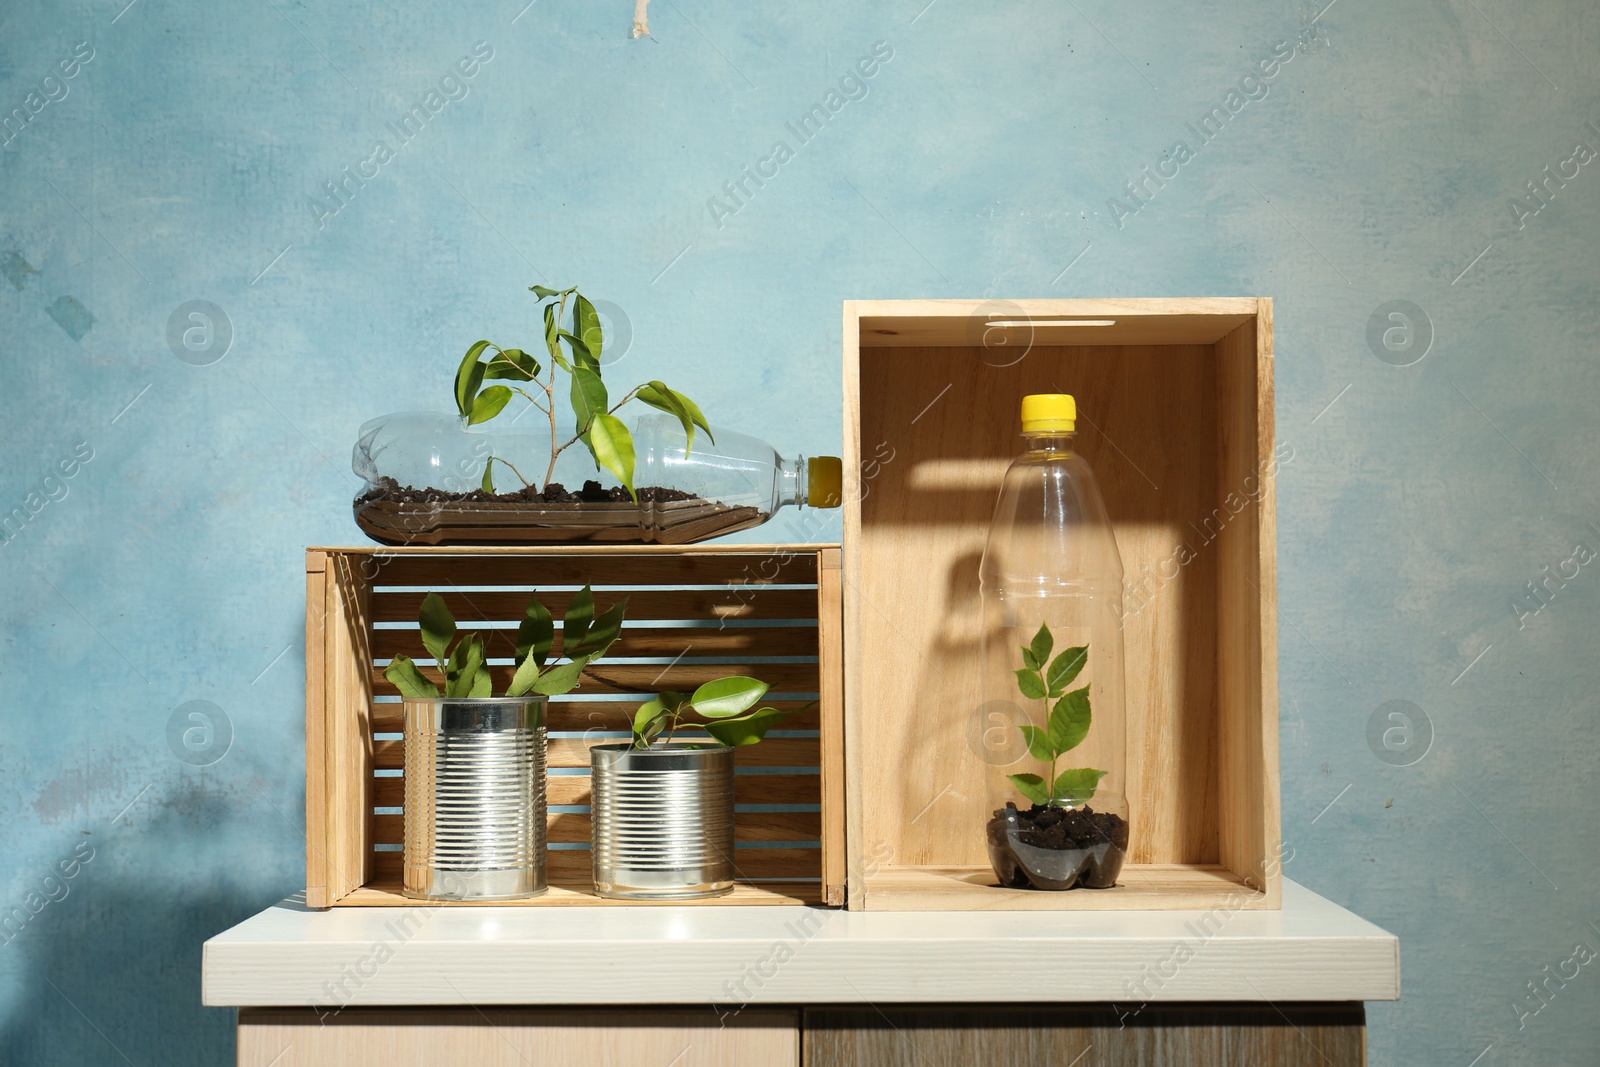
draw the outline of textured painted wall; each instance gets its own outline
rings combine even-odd
[[[0,20],[0,353],[3,383],[0,675],[3,679],[0,904],[25,911],[0,945],[0,1059],[7,1063],[226,1063],[232,1013],[198,1007],[200,942],[302,884],[302,546],[355,541],[348,453],[359,421],[400,407],[445,405],[440,376],[472,338],[533,339],[531,283],[579,284],[627,309],[634,340],[619,371],[684,383],[709,412],[792,450],[833,451],[840,440],[839,301],[849,297],[1265,294],[1277,299],[1278,436],[1296,451],[1279,480],[1284,826],[1293,877],[1402,935],[1406,999],[1370,1009],[1375,1064],[1592,1064],[1600,1043],[1600,966],[1564,962],[1600,940],[1594,778],[1600,438],[1594,429],[1596,240],[1600,240],[1600,9],[1582,2],[1259,0],[1209,10],[1183,3],[655,3],[651,39],[627,40],[631,3],[503,0],[487,4],[13,0]],[[217,733],[181,743],[191,701],[210,701]],[[809,139],[790,129],[815,103],[832,117]],[[754,536],[804,537],[792,520]]]

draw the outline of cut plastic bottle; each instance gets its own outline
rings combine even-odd
[[[632,424],[637,502],[578,443],[562,451],[546,483],[551,447],[549,434],[468,427],[458,415],[408,411],[380,417],[362,425],[353,453],[353,469],[367,484],[354,503],[355,521],[371,537],[385,544],[692,543],[762,524],[784,506],[832,508],[841,504],[842,467],[838,457],[785,457],[757,438],[722,428],[696,432],[692,444],[673,415],[641,416]],[[487,468],[494,492],[483,489]]]

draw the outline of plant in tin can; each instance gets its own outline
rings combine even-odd
[[[563,663],[550,661],[555,631],[553,616],[533,593],[519,625],[516,640],[516,670],[503,695],[513,697],[535,694],[547,696],[569,693],[577,684],[586,665],[600,658],[618,637],[626,607],[626,598],[597,615],[591,588],[587,586],[573,596],[563,617]],[[482,634],[461,634],[444,600],[436,593],[429,593],[420,605],[419,620],[422,644],[444,678],[444,692],[406,655],[396,655],[383,673],[405,696],[415,698],[486,698],[495,695]]]
[[[748,676],[729,676],[704,683],[691,694],[666,691],[641,705],[635,714],[632,727],[632,748],[642,750],[669,743],[677,730],[686,726],[698,726],[723,745],[737,747],[759,743],[775,724],[792,712],[769,707],[756,708],[771,686]]]

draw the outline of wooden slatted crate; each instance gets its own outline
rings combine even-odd
[[[736,759],[736,887],[730,895],[694,904],[845,903],[840,551],[837,545],[671,547],[317,548],[307,549],[307,905],[409,905],[400,892],[404,758],[399,694],[381,673],[396,652],[423,658],[416,621],[420,600],[431,590],[442,595],[460,627],[484,630],[497,692],[511,677],[516,625],[534,588],[559,621],[572,594],[588,583],[601,610],[626,595],[629,609],[620,638],[572,694],[551,699],[548,709],[549,892],[513,905],[616,905],[593,894],[589,862],[589,745],[625,740],[635,707],[660,689],[688,690],[724,674],[748,674],[770,682],[773,706],[805,710],[785,720],[761,744],[739,749]],[[554,654],[561,654],[559,625]]]
[[[1274,446],[1271,302],[1251,299],[851,301],[844,306],[845,494],[847,729],[850,907],[876,910],[1277,908],[1280,896],[1274,473],[1292,454]],[[1026,393],[1075,393],[1080,416],[1077,446],[1096,472],[1123,559],[1129,798],[1133,846],[1116,888],[1053,893],[996,887],[983,841],[991,782],[1016,767],[993,767],[975,738],[1012,723],[985,718],[979,691],[979,564],[1004,470],[1020,450],[1018,404]]]

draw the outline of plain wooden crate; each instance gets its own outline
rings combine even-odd
[[[424,658],[415,618],[425,593],[439,591],[462,628],[486,627],[497,692],[513,672],[515,628],[533,588],[559,620],[575,589],[590,583],[601,609],[627,595],[629,606],[621,636],[605,658],[591,665],[577,691],[548,705],[549,841],[580,848],[550,849],[548,892],[513,905],[598,905],[614,903],[593,894],[589,863],[589,745],[624,740],[637,705],[660,689],[688,690],[725,673],[750,674],[772,683],[775,707],[801,708],[814,698],[818,706],[784,720],[763,744],[738,750],[736,777],[736,888],[714,904],[844,903],[844,864],[840,549],[835,545],[729,547],[315,548],[307,549],[307,905],[409,905],[400,893],[404,752],[398,692],[381,674],[395,652]]]
[[[880,301],[844,304],[845,501],[847,827],[852,910],[1278,908],[1280,903],[1271,301],[1251,298],[1178,300]],[[1078,447],[1095,470],[1114,525],[1130,589],[1125,635],[1132,852],[1115,889],[1050,893],[996,887],[984,847],[988,784],[1008,770],[983,763],[973,737],[992,724],[978,721],[978,567],[1004,467],[1021,451],[1018,403],[1032,392],[1071,392],[1079,403]],[[1110,320],[1110,325],[1039,325],[1040,320]]]

